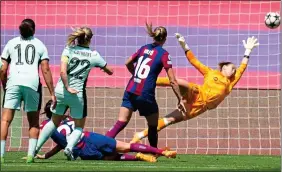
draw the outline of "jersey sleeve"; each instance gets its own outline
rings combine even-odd
[[[131,57],[132,61],[135,63],[137,60],[140,54],[142,47],[136,51]]]
[[[242,76],[247,66],[247,64],[243,63],[241,63],[241,64],[236,70],[235,76],[234,77],[231,81],[230,86],[230,90],[229,88],[230,92],[233,88],[235,86]]]
[[[43,46],[41,55],[40,59],[41,61],[44,60],[49,60],[48,51],[45,45],[42,43],[42,47]]]
[[[69,47],[65,47],[63,51],[61,56],[65,56],[70,57],[70,48]]]
[[[172,65],[171,58],[168,52],[165,52],[163,55],[161,61],[162,59],[162,63],[165,69],[172,68]]]
[[[186,57],[191,64],[203,75],[206,75],[211,69],[203,64],[196,58],[191,50],[190,50],[186,52]]]
[[[97,67],[104,68],[107,64],[107,62],[103,59],[99,53],[100,52],[94,51],[93,52],[93,57],[92,66]]]
[[[6,61],[9,61],[10,53],[9,48],[10,44],[10,40],[5,46],[2,52],[1,58]]]

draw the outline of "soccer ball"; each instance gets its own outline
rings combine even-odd
[[[280,24],[280,15],[278,13],[270,12],[266,14],[265,19],[265,24],[268,28],[273,29],[277,28]]]

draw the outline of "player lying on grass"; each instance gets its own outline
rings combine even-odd
[[[73,160],[72,149],[82,134],[87,114],[87,106],[86,83],[90,72],[92,68],[98,67],[108,74],[108,75],[112,75],[113,73],[112,69],[108,67],[106,62],[100,55],[97,51],[93,51],[89,48],[93,34],[90,28],[86,27],[81,27],[73,30],[73,32],[68,36],[67,45],[62,54],[61,59],[60,74],[60,78],[56,86],[55,90],[55,94],[57,98],[57,106],[51,109],[54,114],[51,121],[44,128],[41,133],[36,147],[36,151],[38,152],[43,144],[47,141],[49,137],[56,129],[58,127],[67,108],[69,108],[71,117],[74,119],[75,125],[75,129],[71,134],[64,152],[68,159],[69,160]]]
[[[144,154],[142,153],[148,153],[155,154],[161,156],[165,156],[169,158],[173,158],[177,155],[175,151],[170,151],[158,149],[153,147],[142,144],[137,144],[135,143],[131,144],[115,140],[115,139],[99,134],[92,132],[84,131],[77,144],[73,149],[73,153],[75,160],[78,156],[83,160],[107,160],[128,161],[132,161],[141,160],[151,162],[156,162],[156,157],[152,155]],[[42,159],[47,159],[51,157],[66,147],[67,143],[68,137],[74,130],[75,126],[74,121],[70,118],[64,114],[64,119],[59,126],[55,132],[51,135],[52,140],[57,144],[53,149],[43,155],[37,155],[37,158]],[[41,123],[40,128],[43,129],[50,120],[52,116],[52,112],[50,110],[51,103],[51,99],[45,106],[45,112],[48,119]],[[135,155],[127,154],[119,154],[122,153],[126,153],[129,152],[142,152]]]
[[[212,69],[202,64],[194,55],[185,41],[184,37],[177,33],[176,32],[176,37],[178,41],[183,49],[188,60],[204,77],[204,81],[203,85],[199,85],[192,83],[188,83],[187,81],[180,79],[176,79],[180,87],[181,94],[186,100],[185,106],[187,111],[186,113],[182,113],[177,110],[175,110],[163,118],[159,119],[158,124],[158,131],[172,124],[191,119],[203,113],[208,110],[216,108],[229,94],[240,79],[244,72],[247,66],[249,59],[250,53],[252,52],[253,48],[258,46],[257,39],[253,37],[247,39],[247,43],[243,39],[243,44],[245,48],[245,52],[240,67],[236,69],[235,65],[231,62],[223,62],[219,63],[219,69],[217,70]],[[137,142],[148,135],[148,129],[143,131],[135,134],[131,142],[133,143]],[[158,78],[157,85],[162,86],[169,86],[170,84],[168,78]]]
[[[155,98],[155,91],[157,78],[163,68],[166,70],[169,80],[169,85],[171,85],[173,90],[175,94],[178,99],[178,105],[180,110],[185,111],[183,102],[180,94],[180,90],[173,72],[171,60],[169,54],[163,47],[166,41],[167,35],[167,31],[165,27],[160,26],[155,28],[153,32],[152,25],[148,25],[146,22],[147,31],[150,37],[152,37],[154,42],[143,46],[125,62],[128,70],[132,75],[125,90],[122,103],[119,114],[118,120],[115,124],[105,135],[114,139],[118,133],[124,129],[130,120],[133,112],[137,110],[139,111],[140,116],[144,116],[146,118],[148,125],[148,139],[151,146],[157,147],[158,143],[158,137],[157,128],[159,116],[159,112],[158,105]]]

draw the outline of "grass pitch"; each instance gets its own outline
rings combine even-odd
[[[48,160],[36,160],[36,162],[32,164],[27,164],[21,158],[27,154],[24,152],[7,152],[5,156],[5,164],[1,164],[1,171],[229,171],[250,171],[254,172],[259,171],[280,171],[280,156],[257,156],[217,155],[180,155],[175,159],[167,159],[163,157],[159,158],[157,163],[150,163],[137,161],[133,162],[129,162],[107,161],[86,161],[78,160],[70,162],[66,160],[62,152]]]

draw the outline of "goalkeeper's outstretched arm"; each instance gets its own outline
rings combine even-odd
[[[180,34],[179,33],[175,33],[176,38],[177,38],[179,43],[183,49],[188,60],[202,75],[206,75],[209,72],[210,68],[201,63],[196,57],[190,49],[190,48],[186,42],[184,37]]]
[[[242,76],[246,68],[249,61],[249,58],[251,53],[253,49],[259,45],[257,38],[253,37],[249,37],[247,40],[247,43],[244,39],[243,42],[243,43],[245,50],[244,56],[241,62],[241,64],[236,70],[235,76],[234,77],[232,81],[231,79],[230,87],[230,91],[232,90],[234,86],[235,86]]]

